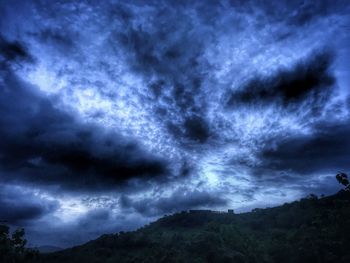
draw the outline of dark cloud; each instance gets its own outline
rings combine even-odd
[[[313,134],[301,136],[293,136],[285,139],[277,143],[267,147],[261,152],[261,159],[263,163],[263,167],[268,170],[273,171],[285,171],[297,174],[301,174],[305,175],[329,172],[334,174],[338,171],[349,171],[350,169],[350,121],[343,123],[323,123],[317,125]],[[258,169],[257,173],[263,171]]]
[[[204,142],[208,139],[210,135],[210,131],[208,125],[202,118],[198,117],[193,117],[185,120],[184,126],[186,130],[186,136],[191,139],[202,143]]]
[[[199,190],[190,191],[184,188],[180,188],[173,192],[169,197],[151,198],[144,198],[141,200],[133,200],[127,196],[122,196],[120,199],[120,204],[123,208],[128,209],[132,208],[139,213],[146,216],[157,216],[162,215],[166,213],[173,213],[177,211],[192,209],[204,208],[208,208],[218,206],[225,206],[228,201],[222,197],[219,193],[211,193],[204,191],[197,191]]]
[[[211,133],[210,128],[206,120],[201,117],[195,115],[185,118],[184,121],[180,125],[176,125],[173,123],[169,121],[167,124],[168,131],[176,138],[180,140],[188,140],[184,143],[188,145],[188,141],[189,142],[201,143],[201,144],[206,142],[212,134]]]
[[[53,212],[58,208],[58,203],[55,201],[48,201],[32,194],[21,191],[20,187],[14,186],[10,186],[0,185],[0,220],[16,225],[21,225],[30,224],[30,222],[37,220],[44,216]]]
[[[133,71],[143,76],[148,83],[149,92],[152,94],[148,99],[154,104],[154,110],[155,114],[173,136],[181,143],[186,144],[195,142],[200,143],[205,143],[210,136],[211,131],[208,123],[206,119],[206,101],[198,99],[200,96],[204,96],[202,87],[204,75],[202,68],[204,65],[202,59],[202,55],[204,46],[200,36],[193,36],[191,31],[195,29],[195,24],[192,17],[185,12],[180,5],[173,8],[165,7],[167,6],[160,7],[149,17],[152,21],[149,27],[133,27],[134,19],[123,20],[127,31],[118,34],[118,39],[126,51],[128,57]],[[205,31],[202,36],[205,37]]]
[[[228,107],[236,107],[242,105],[259,105],[264,104],[267,106],[272,103],[281,103],[285,106],[301,103],[305,100],[309,100],[310,104],[316,107],[322,107],[324,103],[332,92],[332,87],[334,86],[335,80],[330,71],[333,56],[329,52],[323,53],[313,54],[305,61],[300,62],[292,67],[292,69],[287,69],[279,70],[275,75],[255,78],[251,80],[244,86],[237,91],[233,91],[227,103]]]
[[[28,61],[32,61],[33,59],[31,55],[29,54],[27,50],[20,42],[16,41],[9,41],[6,39],[1,35],[0,36],[0,51],[1,49],[0,56],[0,63],[3,64],[7,62],[13,62],[18,59],[22,61],[24,60]],[[3,68],[6,65],[2,65]]]
[[[327,51],[311,52],[324,48],[349,50],[340,44],[346,36],[349,8],[347,1],[242,1],[184,1],[153,0],[119,1],[24,1],[0,1],[0,30],[5,37],[0,37],[0,184],[25,184],[29,190],[42,192],[62,205],[59,210],[27,194],[26,198],[5,192],[0,193],[0,210],[12,222],[38,222],[28,229],[30,236],[38,242],[62,246],[73,245],[102,234],[138,227],[157,216],[186,209],[206,208],[211,209],[238,204],[268,205],[268,196],[277,203],[296,197],[294,192],[324,191],[330,194],[335,186],[328,187],[331,179],[323,181],[314,174],[348,169],[347,161],[349,142],[345,135],[349,132],[346,122],[333,123],[349,113],[343,103],[334,101],[343,99],[342,87],[335,93],[335,77],[346,74],[338,66],[338,58]],[[240,87],[233,87],[247,77],[251,78]],[[88,124],[87,120],[98,121],[99,126]],[[313,126],[322,119],[323,125]]]
[[[143,77],[148,84],[150,98],[155,114],[168,131],[180,144],[185,146],[210,142],[210,138],[216,137],[214,126],[207,116],[208,104],[208,89],[207,85],[210,78],[209,72],[214,71],[217,66],[209,63],[205,54],[207,45],[216,44],[216,32],[233,33],[232,26],[244,30],[244,26],[251,26],[251,22],[242,17],[234,19],[227,14],[227,10],[237,11],[251,15],[257,10],[261,10],[266,14],[257,17],[255,22],[257,27],[268,26],[271,22],[293,20],[304,23],[308,20],[312,21],[314,17],[325,16],[336,11],[327,4],[319,4],[307,1],[290,4],[286,2],[278,3],[277,8],[271,3],[261,3],[234,1],[227,3],[211,1],[196,1],[192,3],[173,3],[161,2],[156,7],[149,3],[150,11],[144,16],[148,23],[142,26],[137,23],[137,16],[132,8],[128,10],[127,19],[122,19],[125,30],[118,32],[117,37],[125,51],[132,70]],[[332,55],[328,53],[312,54],[308,59],[297,64],[291,69],[282,69],[273,76],[257,77],[253,76],[246,86],[230,95],[228,105],[246,104],[269,103],[276,100],[287,106],[294,105],[305,99],[311,99],[314,106],[313,112],[319,112],[334,81],[329,69],[332,62]],[[279,30],[276,30],[276,35],[287,36],[298,35],[285,25]],[[222,89],[219,83],[210,83],[210,89]],[[227,17],[227,21],[219,23],[222,17]]]
[[[62,110],[55,108],[49,98],[45,97],[28,84],[19,79],[11,69],[7,68],[2,74],[3,80],[0,85],[0,135],[2,139],[0,143],[0,170],[2,174],[2,180],[14,180],[18,179],[33,182],[57,184],[66,187],[72,187],[76,189],[97,189],[115,185],[133,178],[149,178],[167,174],[167,164],[163,161],[144,152],[136,143],[126,140],[114,133],[105,131],[98,127],[80,122],[70,115]],[[12,60],[20,56],[26,56],[21,46],[17,44],[8,49],[7,54],[11,54]]]

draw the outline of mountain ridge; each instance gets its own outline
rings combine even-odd
[[[40,262],[148,262],[267,262],[345,262],[350,262],[350,236],[350,192],[343,190],[334,195],[321,198],[311,195],[298,201],[271,208],[255,209],[249,212],[239,214],[227,213],[217,213],[209,211],[184,211],[163,217],[135,231],[104,235],[83,245],[44,255],[40,257]]]

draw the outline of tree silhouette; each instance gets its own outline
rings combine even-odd
[[[5,263],[9,262],[14,263],[29,262],[37,256],[37,252],[33,250],[29,249],[25,247],[27,241],[24,237],[25,233],[23,228],[17,229],[11,234],[8,225],[0,225],[0,262]]]
[[[341,184],[345,186],[344,190],[350,190],[350,186],[349,181],[347,174],[343,173],[344,172],[339,172],[336,176],[337,181]]]

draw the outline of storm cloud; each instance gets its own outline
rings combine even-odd
[[[335,173],[337,171],[348,171],[350,168],[349,157],[350,159],[350,140],[349,136],[350,128],[349,124],[350,120],[346,120],[345,122],[339,123],[321,123],[316,126],[315,131],[312,135],[301,135],[287,138],[279,142],[275,145],[271,147],[266,147],[261,153],[261,157],[264,162],[264,166],[269,169],[287,171],[298,174],[306,175],[311,174],[316,172],[320,173],[327,172]]]
[[[254,105],[265,104],[268,106],[274,103],[280,103],[286,107],[290,105],[300,104],[304,100],[308,100],[309,106],[322,107],[324,102],[328,99],[332,92],[335,81],[334,77],[330,72],[330,68],[332,60],[332,54],[325,52],[310,55],[307,61],[303,61],[293,65],[291,69],[286,69],[278,71],[275,75],[253,79],[237,91],[232,93],[227,103],[229,107],[234,107],[242,104],[254,106]]]
[[[4,185],[0,185],[0,213],[2,222],[14,224],[27,225],[40,218],[55,211],[58,207],[58,202],[51,200],[46,200],[30,193],[24,191],[20,187]]]
[[[2,128],[0,132],[1,139],[0,146],[0,162],[3,181],[11,181],[22,180],[27,182],[45,184],[56,184],[67,188],[84,189],[99,189],[102,184],[104,190],[107,186],[117,185],[130,179],[140,177],[149,178],[161,175],[166,176],[167,170],[166,161],[146,154],[136,143],[123,138],[115,133],[106,131],[78,120],[64,110],[54,107],[50,99],[34,89],[34,87],[18,78],[13,70],[7,64],[17,59],[25,59],[30,57],[19,43],[2,42],[3,48],[2,53],[6,63],[3,67],[0,103],[0,124]]]
[[[333,177],[338,171],[349,172],[349,96],[350,76],[348,68],[350,54],[349,23],[350,5],[345,1],[190,1],[54,1],[14,1],[0,1],[0,191],[0,218],[6,218],[12,226],[26,226],[30,238],[34,243],[47,245],[46,235],[54,245],[65,246],[77,244],[104,233],[134,229],[167,213],[200,208],[220,210],[231,208],[241,211],[254,207],[270,206],[297,199],[310,193],[329,194],[340,189]],[[96,224],[104,226],[98,230],[94,229]],[[47,225],[45,231],[39,227],[43,224]]]

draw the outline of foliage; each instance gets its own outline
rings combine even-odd
[[[29,249],[25,247],[27,241],[23,238],[25,234],[24,229],[17,229],[11,234],[8,226],[4,225],[0,225],[0,262],[5,263],[14,263],[29,262],[35,259],[39,255],[36,251]]]
[[[350,185],[347,174],[341,172],[337,174],[336,177],[337,181],[344,186],[345,186],[345,189],[343,190],[350,190]]]
[[[322,198],[312,195],[292,203],[273,208],[257,209],[249,213],[237,214],[221,214],[205,211],[197,213],[193,212],[183,212],[164,217],[136,231],[126,233],[122,232],[114,235],[105,235],[84,245],[41,256],[40,263],[63,262],[107,262],[168,262],[206,262],[277,263],[299,263],[308,262],[317,263],[350,262],[350,192],[342,190],[336,195]]]

